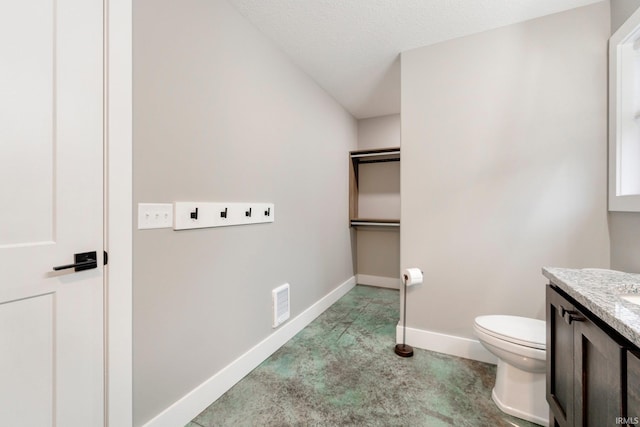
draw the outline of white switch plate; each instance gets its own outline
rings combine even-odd
[[[145,203],[138,203],[138,229],[146,229],[169,228],[173,228],[173,204]]]

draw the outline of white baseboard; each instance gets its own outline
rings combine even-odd
[[[269,336],[242,355],[237,359],[183,397],[144,425],[144,427],[168,427],[183,426],[187,424],[234,385],[299,332],[356,285],[355,276],[350,278],[303,312],[281,326]]]
[[[396,289],[400,289],[402,283],[400,278],[386,277],[370,275],[361,274],[357,274],[356,277],[357,284],[366,285],[387,288]]]
[[[419,348],[446,354],[465,358],[493,364],[497,364],[497,358],[482,346],[479,341],[467,338],[449,335],[421,329],[406,328],[406,344]],[[403,332],[401,322],[399,322],[396,329],[396,343],[402,343]]]

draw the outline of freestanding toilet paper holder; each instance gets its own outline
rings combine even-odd
[[[403,337],[402,344],[396,344],[395,349],[396,354],[402,357],[412,357],[414,353],[412,347],[406,344],[406,305],[407,287],[407,283],[409,279],[408,274],[403,274],[402,277],[404,297],[403,306],[403,327],[402,325],[403,333]]]

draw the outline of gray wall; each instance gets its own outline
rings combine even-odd
[[[402,65],[401,268],[419,266],[425,273],[425,285],[409,288],[407,325],[411,327],[473,339],[473,317],[484,314],[509,314],[540,318],[544,317],[544,279],[540,272],[542,266],[583,267],[609,267],[606,195],[607,181],[607,91],[607,42],[610,31],[609,3],[601,3],[402,53]]]
[[[640,213],[618,212],[609,212],[609,219],[611,246],[611,268],[624,271],[640,273]],[[611,0],[611,33],[613,34],[640,6],[640,0]]]
[[[358,120],[358,149],[362,150],[369,149],[375,149],[397,147],[401,146],[401,118],[400,114],[395,114]]]
[[[292,318],[354,275],[348,216],[348,151],[357,148],[357,124],[354,118],[298,69],[223,0],[135,0],[134,9],[134,202],[211,201],[259,201],[275,203],[276,223],[175,232],[169,229],[134,232],[134,425],[142,425],[272,333],[271,290],[285,282],[291,283]]]
[[[640,273],[640,214],[629,212],[609,212],[609,225],[611,245],[611,268],[617,270],[638,273]]]
[[[359,212],[361,217],[378,218],[400,218],[400,163],[395,162],[364,164],[359,166]],[[356,232],[357,240],[357,274],[389,278],[399,278],[400,266],[400,237],[399,230],[392,228],[359,227]],[[401,146],[400,135],[400,114],[358,120],[358,150],[397,147]]]
[[[640,0],[610,0],[611,22],[611,33],[613,34],[640,6]]]

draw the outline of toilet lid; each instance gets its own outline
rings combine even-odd
[[[476,326],[483,330],[484,332],[497,338],[517,344],[545,350],[546,346],[546,332],[545,321],[517,316],[499,315],[488,315],[486,316],[480,316],[475,319]]]

